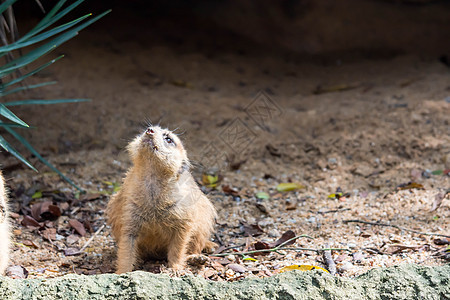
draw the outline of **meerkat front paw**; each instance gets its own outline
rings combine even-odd
[[[210,259],[206,256],[201,254],[191,254],[193,255],[189,255],[186,261],[189,266],[196,267],[201,267],[205,265],[209,260]]]

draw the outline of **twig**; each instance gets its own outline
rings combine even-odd
[[[277,246],[269,249],[264,249],[248,251],[238,252],[233,252],[213,254],[212,254],[208,256],[222,257],[230,255],[245,255],[258,253],[265,252],[275,252],[279,253],[278,251],[282,250],[289,251],[313,251],[319,253],[322,251],[330,250],[331,251],[351,251],[350,249],[344,248],[325,248],[321,249],[303,248],[298,248],[282,247],[292,241],[302,237],[313,239],[312,237],[303,234],[303,235],[296,236],[290,239],[289,239]],[[233,248],[237,248],[235,247],[230,247],[227,249]]]
[[[217,253],[218,254],[222,253],[221,252],[233,249],[238,248],[245,246],[245,244],[239,244],[241,245],[230,246],[225,248],[221,250],[219,249],[221,248],[217,249],[221,251]],[[214,253],[212,254],[211,255],[211,256],[215,256],[217,254]]]
[[[424,235],[434,236],[438,236],[443,237],[450,238],[450,235],[439,234],[437,233],[432,233],[422,232],[410,229],[405,228],[397,225],[387,224],[385,223],[371,222],[360,220],[343,220],[344,223],[360,223],[364,224],[380,226],[391,227],[396,228],[400,230],[414,233]]]
[[[224,244],[222,240],[218,234],[216,233],[214,233],[216,239],[220,246],[223,246]]]
[[[336,273],[336,265],[331,255],[331,250],[324,250],[323,253],[323,258],[327,267],[327,268],[330,273],[330,274],[334,276]],[[326,244],[325,246],[328,247],[330,246]]]
[[[101,231],[105,226],[105,224],[103,224],[91,237],[84,245],[79,251],[79,252],[83,252],[86,248],[92,241]]]
[[[245,255],[258,253],[265,252],[276,252],[281,250],[288,251],[311,251],[319,253],[323,251],[328,251],[326,250],[333,251],[350,251],[351,253],[351,250],[347,248],[324,248],[320,249],[304,248],[282,248],[274,247],[276,248],[267,249],[255,250],[243,252],[232,252],[228,253],[212,254],[208,256],[212,256],[221,257],[231,255]]]

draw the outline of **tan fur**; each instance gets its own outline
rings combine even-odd
[[[117,274],[132,271],[136,261],[147,257],[160,258],[167,258],[169,267],[176,269],[183,268],[187,254],[200,253],[204,249],[214,244],[208,240],[212,232],[216,213],[212,204],[198,187],[189,171],[189,161],[182,143],[176,135],[168,130],[155,126],[148,128],[144,133],[138,136],[129,144],[128,148],[133,164],[127,173],[120,191],[112,197],[108,204],[107,210],[108,220],[118,245]],[[170,138],[173,142],[168,142],[166,138]]]
[[[9,217],[6,191],[4,185],[4,179],[0,170],[0,275],[3,275],[8,263],[9,257],[10,239],[9,222],[8,217]]]

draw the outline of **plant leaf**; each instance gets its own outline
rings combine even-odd
[[[18,127],[23,128],[23,126],[21,125],[15,124],[17,123],[8,123],[0,122],[0,127]],[[29,128],[31,128],[30,126]]]
[[[20,82],[28,77],[29,77],[35,74],[44,69],[55,62],[65,56],[63,55],[62,55],[58,57],[45,64],[38,68],[24,75],[9,82],[8,82],[1,84],[0,85],[0,86],[4,88],[15,84]]]
[[[25,127],[29,127],[29,125],[28,125],[19,118],[7,108],[1,103],[0,104],[0,115],[1,115],[10,120],[21,126]]]
[[[42,41],[58,34],[74,26],[85,19],[91,16],[93,14],[88,14],[86,15],[81,17],[77,19],[62,25],[29,39],[29,40],[21,42],[16,42],[6,46],[1,47],[0,49],[0,53],[12,51],[21,48],[23,48]]]
[[[5,127],[5,129],[27,148],[30,152],[34,155],[43,163],[47,166],[53,171],[55,172],[67,182],[74,187],[80,191],[83,192],[83,190],[74,183],[67,177],[63,174],[55,167],[49,162],[40,155],[28,142],[28,141],[16,132],[11,128],[7,127]]]
[[[73,28],[61,35],[40,47],[27,53],[27,54],[10,62],[6,64],[0,68],[0,77],[3,77],[13,72],[19,68],[24,66],[32,62],[47,53],[53,50],[60,45],[65,42],[69,40],[78,34],[78,31],[80,31],[112,11],[108,10],[103,13]]]
[[[20,87],[4,92],[0,92],[0,97],[15,93],[20,91],[32,89],[41,87],[49,85],[52,85],[57,83],[56,81],[52,81],[50,82],[46,82],[33,85],[29,85]]]
[[[48,105],[52,104],[69,103],[88,102],[92,100],[88,99],[63,99],[47,100],[35,99],[32,99],[28,100],[15,101],[4,103],[5,106],[11,106],[32,105]]]
[[[18,152],[1,136],[0,137],[0,146],[13,155],[34,171],[39,172]],[[5,129],[8,129],[8,127],[5,127]]]
[[[257,192],[256,195],[257,198],[260,199],[268,199],[271,197],[265,192]]]
[[[56,38],[40,47],[39,47],[16,59],[6,64],[0,68],[0,77],[3,77],[9,74],[22,67],[27,65],[32,62],[49,52],[53,50],[58,46],[76,36],[78,34],[75,32],[66,32],[66,33]]]
[[[1,14],[7,9],[15,2],[18,0],[9,0],[4,2],[0,5],[0,14]]]
[[[299,189],[303,189],[306,187],[297,183],[279,183],[277,187],[277,191],[281,192],[292,191]]]

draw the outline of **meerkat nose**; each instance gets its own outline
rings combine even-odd
[[[150,128],[148,128],[145,133],[148,135],[153,135],[154,134],[154,130]]]

